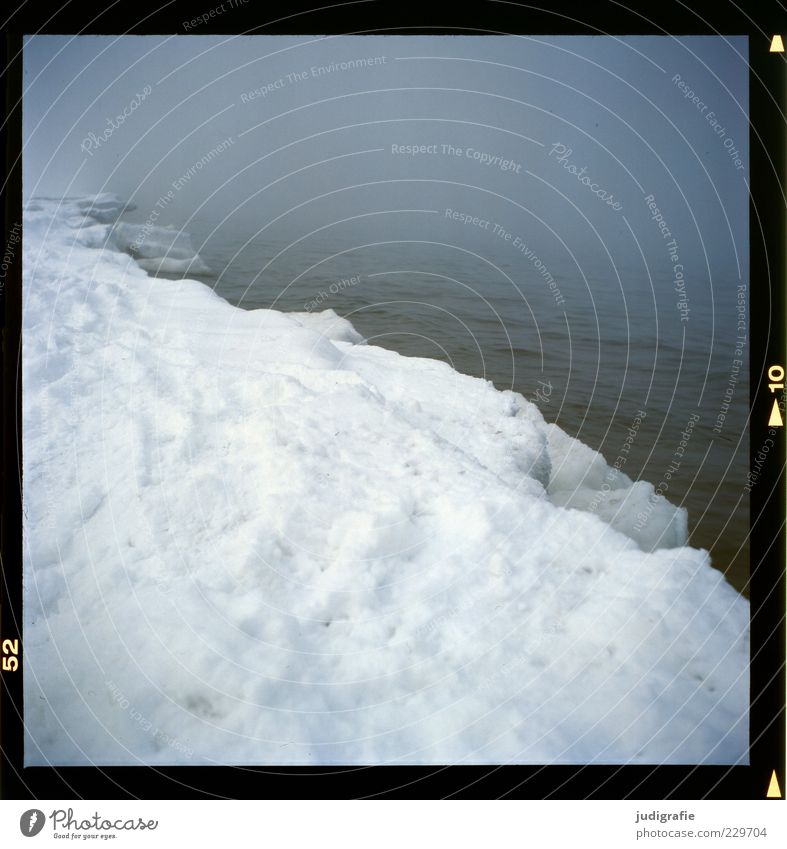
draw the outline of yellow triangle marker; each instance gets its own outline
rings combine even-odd
[[[784,53],[784,48],[783,41],[781,35],[774,35],[772,39],[769,52],[773,52]]]
[[[766,796],[766,798],[780,798],[782,796],[775,769],[772,774]]]
[[[778,427],[783,426],[783,421],[780,410],[778,404],[776,400],[774,400],[773,406],[770,417],[768,422],[768,426],[776,426]]]

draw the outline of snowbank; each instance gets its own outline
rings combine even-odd
[[[349,323],[331,312],[299,315],[235,309],[198,281],[152,279],[110,236],[123,203],[101,195],[98,214],[95,201],[36,201],[25,215],[24,315],[25,711],[27,764],[240,763],[727,763],[747,760],[748,605],[709,564],[708,554],[685,546],[685,514],[607,466],[599,455],[544,421],[535,405],[440,363],[365,345]],[[644,533],[631,520],[645,500],[652,511]],[[178,236],[169,247],[188,249]]]

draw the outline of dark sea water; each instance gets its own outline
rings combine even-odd
[[[216,274],[199,277],[230,302],[247,310],[263,307],[296,312],[331,309],[348,319],[368,341],[407,355],[442,359],[461,372],[491,380],[499,389],[513,389],[538,404],[545,418],[600,452],[613,464],[639,411],[645,412],[622,469],[633,479],[642,478],[662,487],[667,499],[689,510],[690,545],[710,550],[713,563],[739,591],[748,594],[749,562],[749,503],[744,489],[748,468],[748,346],[743,349],[743,367],[735,367],[736,279],[716,277],[710,302],[695,298],[689,320],[681,322],[671,278],[641,267],[561,268],[550,262],[552,289],[532,259],[509,249],[486,253],[422,240],[335,241],[311,238],[297,242],[212,234],[210,224],[193,219],[188,225],[200,254]]]

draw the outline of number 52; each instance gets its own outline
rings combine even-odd
[[[4,656],[2,658],[2,670],[12,672],[18,670],[18,640],[13,640],[7,639],[2,642],[2,652]]]

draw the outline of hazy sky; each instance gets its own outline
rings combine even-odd
[[[642,37],[240,37],[183,35],[166,37],[31,37],[25,42],[24,187],[26,197],[111,191],[133,200],[143,218],[169,192],[157,222],[182,225],[193,213],[237,230],[292,237],[324,226],[338,238],[385,234],[398,239],[416,233],[480,244],[491,237],[485,220],[537,240],[543,254],[580,251],[602,258],[610,243],[636,257],[639,250],[666,253],[666,242],[644,198],[651,195],[688,265],[746,272],[748,147],[747,39]],[[446,219],[446,208],[479,219],[476,225]],[[427,151],[411,156],[393,145],[427,146]]]

